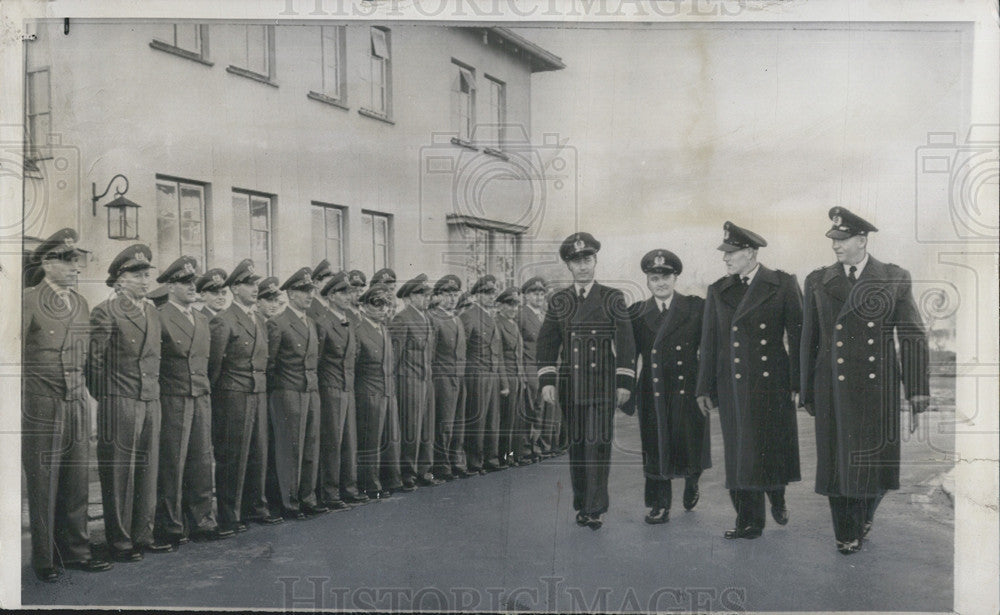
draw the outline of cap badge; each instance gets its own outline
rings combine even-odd
[[[312,284],[309,273],[304,273],[302,277],[302,283],[305,284]]]
[[[657,266],[661,266],[665,265],[665,257],[661,255],[656,255],[653,260],[654,260],[654,265]]]
[[[832,219],[833,224],[836,226],[842,226],[842,217],[839,215],[835,215]]]
[[[585,247],[585,242],[581,239],[577,239],[574,243],[574,250],[577,251],[582,251]]]
[[[133,259],[139,262],[144,263],[148,262],[148,261],[143,251],[138,250],[133,254]]]
[[[250,274],[251,275],[255,275],[254,267],[252,263],[248,263],[246,266],[246,272]]]
[[[195,268],[192,262],[190,261],[186,261],[183,268],[186,274],[194,274],[195,272]]]
[[[212,280],[213,284],[218,285],[223,285],[224,281],[223,277],[219,274],[213,274]]]
[[[72,237],[68,236],[64,238],[64,244],[69,248],[73,248],[75,243]]]
[[[730,238],[730,231],[727,227],[725,230],[724,228],[724,240],[728,241]]]

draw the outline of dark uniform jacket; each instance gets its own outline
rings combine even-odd
[[[540,387],[558,384],[561,405],[565,408],[571,403],[584,404],[615,404],[615,388],[632,389],[634,385],[635,351],[633,332],[623,294],[618,290],[595,282],[582,302],[578,299],[574,285],[558,290],[551,298],[537,341]],[[557,370],[557,361],[562,362]]]
[[[736,276],[725,276],[708,287],[700,347],[701,355],[696,393],[718,401],[720,421],[725,443],[726,485],[727,489],[768,488],[777,487],[800,479],[797,427],[795,409],[791,393],[799,388],[799,351],[802,321],[802,303],[800,291],[794,275],[761,266],[746,291]],[[787,352],[784,343],[786,334],[788,339]]]
[[[434,328],[434,335],[432,369],[433,376],[436,381],[444,379],[461,379],[464,375],[466,356],[466,337],[464,327],[458,316],[454,316],[439,308],[433,308],[427,312]]]
[[[319,340],[318,378],[320,386],[333,388],[343,391],[354,391],[355,366],[358,350],[355,328],[348,319],[341,320],[330,308],[314,300],[309,309],[308,314],[316,324]]]
[[[160,393],[159,380],[161,340],[161,331],[159,315],[151,302],[144,300],[134,301],[121,294],[115,296],[97,305],[91,313],[92,334],[87,366],[87,386],[95,400],[107,396],[117,396],[144,401],[158,400]]]
[[[261,393],[267,390],[266,370],[268,359],[268,348],[267,335],[263,320],[257,312],[252,316],[246,313],[240,306],[233,304],[210,321],[211,345],[209,364],[209,377],[214,389],[253,393]]]
[[[502,344],[494,316],[477,303],[474,303],[459,316],[466,333],[467,348],[466,355],[466,375],[481,375],[500,374],[500,389],[507,388],[506,379],[502,373]]]
[[[24,291],[22,299],[22,337],[24,348],[22,373],[24,394],[56,398],[69,401],[85,398],[87,389],[84,372],[90,335],[89,308],[84,298],[73,290],[67,291],[65,300],[60,298],[48,282],[43,282]]]
[[[699,347],[705,301],[698,296],[688,296],[675,292],[668,310],[663,315],[655,298],[635,303],[630,307],[637,354],[642,357],[642,366],[633,399],[640,416],[640,427],[655,429],[657,460],[647,460],[647,472],[658,478],[679,477],[711,466],[708,421],[701,413],[696,402],[695,389],[698,373]]]
[[[523,343],[519,327],[516,321],[497,315],[496,322],[501,335],[502,347],[502,360],[504,372],[507,376],[508,384],[512,386],[518,383],[524,384]]]
[[[268,382],[268,390],[282,389],[302,392],[318,391],[318,379],[317,374],[319,345],[315,325],[306,315],[306,323],[290,308],[286,309],[267,321],[269,355],[267,364]]]
[[[434,349],[433,347],[434,335],[430,320],[411,305],[401,304],[389,327],[393,343],[396,376],[402,381],[417,382],[426,382],[430,380]]]
[[[523,342],[523,363],[527,380],[537,385],[538,378],[537,353],[537,340],[542,324],[542,318],[537,315],[534,310],[527,306],[523,306],[519,311],[518,322]]]
[[[379,396],[390,397],[395,395],[395,380],[392,368],[394,361],[392,354],[391,339],[387,345],[380,329],[365,317],[359,316],[356,330],[359,348],[359,352],[355,368],[355,389],[358,394],[359,414],[361,413],[363,396]]]
[[[208,318],[197,310],[191,310],[193,323],[172,303],[168,301],[159,308],[162,335],[161,354],[160,385],[162,395],[197,397],[210,393],[210,385],[208,377],[208,367],[211,343]]]
[[[802,341],[801,402],[812,409],[816,419],[817,455],[816,493],[832,496],[869,497],[899,486],[900,439],[900,382],[904,385],[907,398],[928,394],[928,349],[923,324],[912,294],[910,274],[896,265],[883,263],[869,256],[869,261],[852,287],[840,262],[814,271],[806,278],[804,321]],[[900,351],[897,355],[894,336],[898,338]]]

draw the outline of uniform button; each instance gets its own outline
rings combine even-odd
[[[684,376],[683,375],[679,375],[678,378],[678,380],[684,380]]]
[[[875,325],[876,324],[872,321],[869,321],[867,324],[867,325],[869,328],[873,328]]]
[[[761,339],[760,342],[761,345],[765,345],[767,344],[767,340],[765,339]]]
[[[842,358],[838,358],[837,361],[838,364],[843,364],[844,362],[844,358],[840,357]]]
[[[876,378],[876,374],[874,373],[869,373],[869,377],[870,379],[874,379]]]
[[[733,326],[731,330],[735,332],[738,331],[738,327],[737,326]]]
[[[741,375],[742,374],[738,373],[733,376],[737,379],[741,379]]]
[[[762,374],[762,376],[766,378],[769,377],[769,372],[765,371]]]
[[[658,366],[658,364],[654,363],[652,364],[652,368],[656,369]]]
[[[680,391],[679,389],[679,394],[682,394],[682,396],[685,392],[682,388]]]
[[[682,346],[679,345],[674,348],[679,351],[680,350],[682,349]]]
[[[868,360],[871,362],[874,362],[876,359],[876,357],[874,356],[869,356]]]
[[[843,341],[837,341],[836,344],[837,347],[842,347],[843,345]]]
[[[593,335],[597,333],[596,330],[592,330],[589,332]]]
[[[843,375],[839,375],[838,378],[839,381],[843,381],[845,380],[845,376]]]
[[[761,358],[762,361],[767,361],[768,357],[765,355],[764,354]]]
[[[54,330],[50,330],[49,333],[51,335],[55,334],[54,333]]]
[[[683,361],[677,361],[676,364],[678,365],[682,365],[683,363]]]
[[[844,329],[843,328],[843,325],[839,323],[837,325],[836,323],[835,329],[840,330]]]
[[[734,342],[733,345],[733,347],[738,347],[740,346],[739,342]]]
[[[579,369],[579,365],[574,365],[574,369]]]
[[[734,363],[740,363],[740,359],[741,358],[738,357],[734,358]]]
[[[657,350],[656,349],[652,349],[652,354],[656,354]]]
[[[590,366],[592,368],[596,368],[596,363],[591,363]]]
[[[132,343],[135,343],[135,339],[130,339],[131,344]]]
[[[655,397],[659,397],[660,395],[660,393],[659,392],[655,392],[654,395]]]
[[[659,381],[659,379],[657,378],[653,378],[653,382],[655,383],[658,383]]]
[[[869,338],[867,341],[867,342],[869,345],[873,345],[874,343],[874,339]]]

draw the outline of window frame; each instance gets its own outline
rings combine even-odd
[[[208,259],[208,255],[211,251],[209,244],[211,235],[208,228],[210,207],[208,202],[209,192],[209,186],[208,182],[203,182],[161,174],[155,174],[155,183],[158,189],[159,184],[172,184],[177,188],[176,197],[177,215],[176,219],[177,229],[177,249],[178,257],[185,254],[183,247],[181,227],[182,221],[181,212],[181,186],[197,187],[201,193],[200,219],[201,223],[201,254],[194,255],[204,265]],[[157,235],[156,243],[158,255],[164,252],[159,234],[159,201],[156,205]]]
[[[371,219],[371,232],[370,245],[366,245],[365,249],[369,252],[373,269],[372,274],[379,269],[375,255],[376,250],[375,231],[376,226],[375,221],[380,219],[385,221],[386,230],[384,267],[392,268],[394,259],[394,239],[393,235],[394,227],[392,214],[373,210],[362,209],[362,226],[364,226],[365,220]],[[369,243],[369,238],[365,236],[365,242]]]
[[[452,127],[457,134],[456,139],[463,145],[472,144],[477,122],[476,109],[478,87],[475,69],[471,66],[452,58],[452,68],[458,70],[451,87],[452,101]],[[462,87],[467,84],[468,92],[463,92]]]
[[[51,66],[25,71],[25,127],[28,133],[25,142],[25,158],[34,162],[53,158],[52,149],[49,137],[52,133],[52,103]],[[35,111],[32,83],[32,76],[44,73],[46,77],[45,88],[47,105],[45,111]],[[48,116],[48,131],[45,135],[36,134],[34,127],[34,119],[41,116]]]
[[[330,263],[336,269],[345,269],[349,261],[348,248],[348,209],[344,206],[331,203],[316,201],[310,201],[310,213],[316,209],[323,210],[323,239],[324,251],[322,255],[312,254],[313,260],[318,261],[324,259],[330,260],[329,249],[329,238],[326,233],[327,223],[327,214],[331,211],[336,211],[339,215],[339,263]],[[313,238],[311,236],[310,241],[312,245]]]
[[[487,145],[501,152],[505,149],[506,133],[507,103],[507,84],[502,80],[489,74],[483,74],[489,85],[490,93],[488,104],[490,112],[490,123],[496,125],[495,141]],[[498,89],[499,94],[494,116],[494,107],[493,98],[494,86]]]
[[[392,52],[391,29],[378,26],[369,26],[369,56],[368,81],[369,89],[367,106],[359,108],[359,113],[365,116],[386,121],[392,124]],[[376,91],[375,68],[376,64],[381,67],[379,82],[381,86],[384,102],[380,110],[376,104]],[[384,44],[384,56],[379,55],[376,32],[381,32],[381,40]]]
[[[274,215],[276,195],[258,191],[233,187],[232,194],[234,198],[238,195],[246,196],[247,214],[247,230],[249,234],[247,238],[247,250],[253,259],[253,239],[255,232],[262,232],[254,229],[252,221],[253,203],[253,198],[267,200],[267,227],[266,231],[267,237],[266,245],[267,251],[267,259],[265,269],[266,275],[271,276],[274,269]],[[234,244],[240,246],[235,227],[237,218],[234,214]],[[254,259],[255,266],[259,268],[261,264]]]
[[[255,80],[274,87],[279,87],[276,82],[275,41],[275,29],[273,25],[263,24],[244,24],[243,41],[245,49],[243,60],[247,66],[241,66],[231,63],[226,69],[229,73]],[[264,36],[264,53],[266,64],[266,74],[250,68],[250,28],[258,28],[263,28]]]
[[[209,60],[209,28],[207,24],[186,24],[178,22],[170,23],[173,29],[173,43],[154,37],[149,44],[151,48],[159,50],[206,65],[210,67],[215,64]],[[198,28],[198,41],[199,49],[196,51],[179,46],[177,40],[177,28],[182,25],[187,26],[193,26]]]

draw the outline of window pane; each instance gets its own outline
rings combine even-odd
[[[156,182],[157,229],[157,259],[165,266],[172,262],[180,256],[179,227],[177,216],[178,208],[178,202],[177,187],[175,183],[166,183]]]
[[[29,119],[29,138],[33,149],[33,153],[36,157],[41,156],[49,156],[48,140],[51,133],[51,117],[48,112],[43,114],[34,116]]]
[[[268,64],[267,32],[265,26],[255,26],[247,26],[247,69],[262,75],[268,75]]]
[[[369,214],[362,215],[362,237],[364,249],[361,252],[361,270],[370,273],[375,272],[373,250],[374,243],[373,236],[373,217]]]
[[[180,211],[181,229],[181,243],[180,247],[181,253],[194,256],[203,264],[205,259],[204,248],[203,201],[202,187],[182,184],[181,189]]]
[[[387,35],[385,31],[377,28],[371,28],[372,50],[372,55],[379,58],[389,58],[387,39]]]
[[[49,71],[46,70],[28,73],[28,99],[27,110],[29,114],[35,114],[50,111],[49,90]]]
[[[371,100],[372,110],[385,113],[384,86],[384,60],[373,56],[371,63],[372,71],[372,93]]]
[[[176,24],[176,47],[197,53],[200,53],[201,44],[200,43],[200,26],[188,24]]]
[[[326,247],[324,233],[323,208],[315,206],[311,208],[311,246],[312,260],[318,262],[324,258],[327,258]]]
[[[323,93],[334,98],[340,98],[340,62],[339,27],[322,27],[322,46],[323,86]]]
[[[270,264],[268,240],[268,233],[261,231],[252,231],[251,257],[256,267],[265,271],[270,275]]]
[[[233,206],[233,219],[234,223],[233,234],[233,255],[239,258],[248,253],[250,249],[250,221],[249,196],[241,193],[234,193],[232,198]]]
[[[176,45],[175,38],[175,24],[153,24],[154,31],[153,38],[169,45]]]
[[[269,231],[269,207],[270,199],[258,197],[251,197],[250,206],[250,225],[253,230],[258,231]]]

